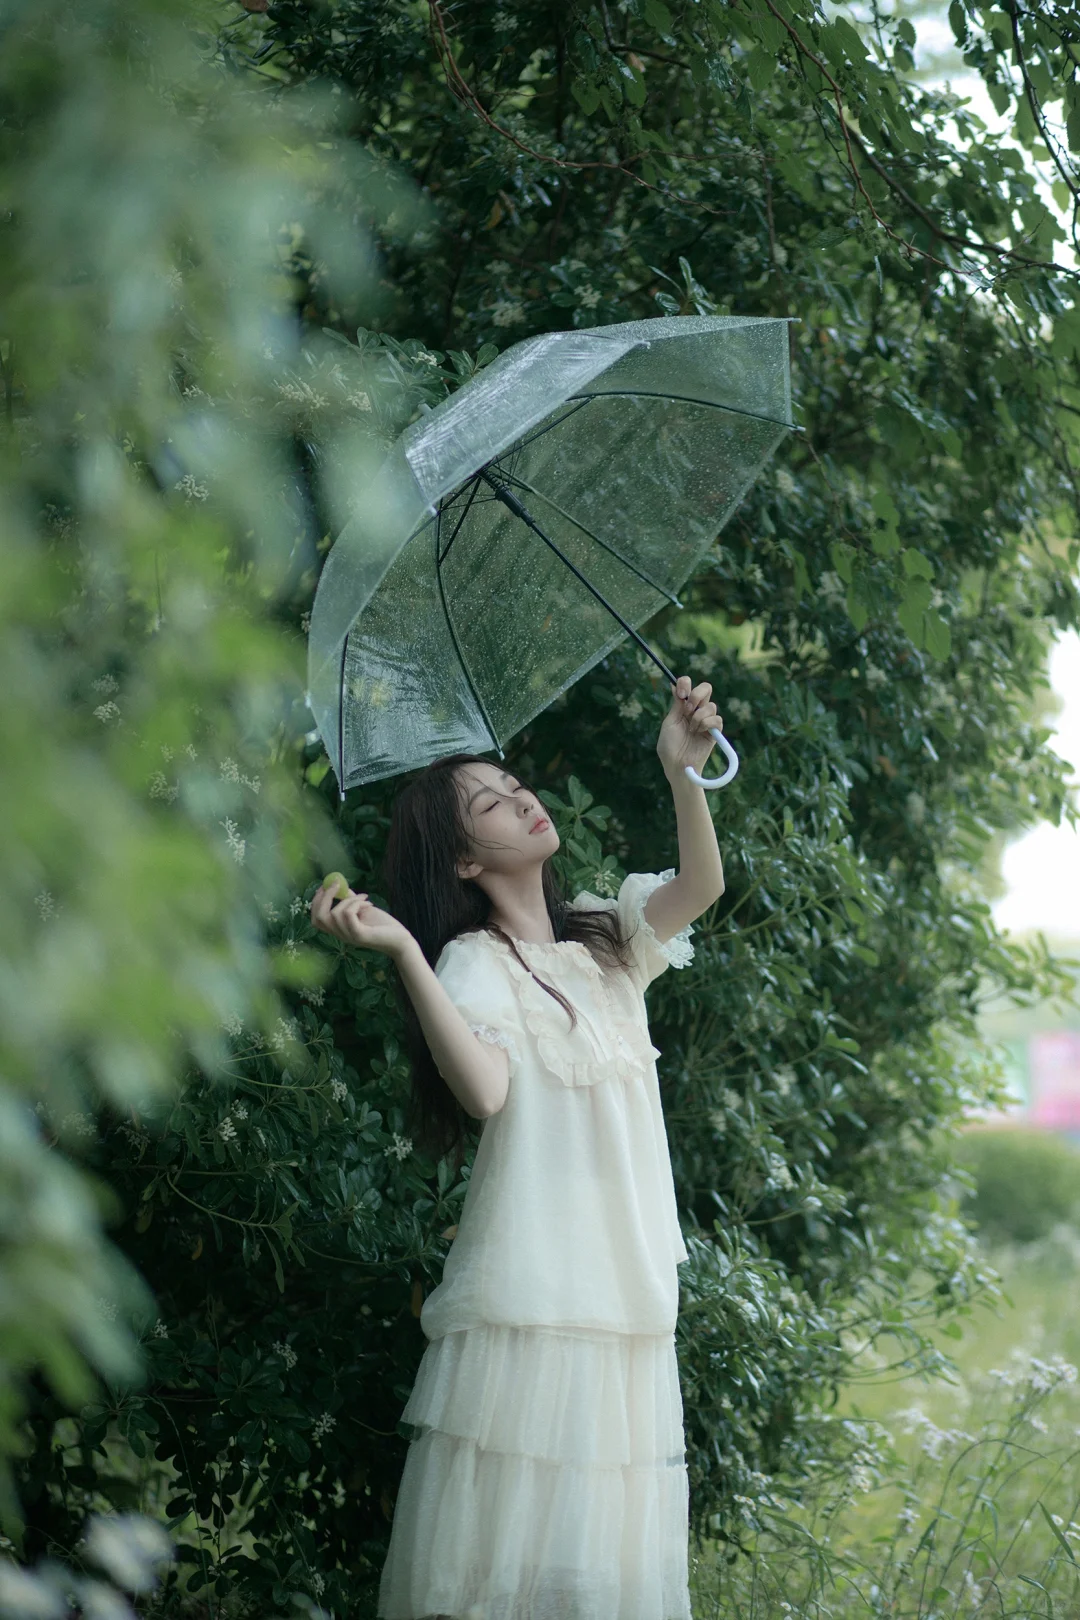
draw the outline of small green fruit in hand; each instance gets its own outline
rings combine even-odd
[[[338,900],[346,898],[349,893],[349,886],[345,877],[339,872],[332,872],[323,879],[321,887],[324,889],[331,888],[333,892],[332,898]]]

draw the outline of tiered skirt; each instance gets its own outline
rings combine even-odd
[[[691,1620],[687,1581],[688,1495],[682,1403],[673,1335],[626,1335],[588,1330],[483,1325],[452,1333],[427,1344],[402,1420],[416,1427],[402,1474],[377,1611],[383,1620],[655,1620]]]

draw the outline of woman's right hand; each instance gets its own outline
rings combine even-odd
[[[349,944],[376,950],[396,958],[413,942],[413,936],[397,919],[369,902],[366,893],[355,894],[350,889],[346,897],[334,903],[332,887],[320,887],[312,900],[310,913],[313,926]]]

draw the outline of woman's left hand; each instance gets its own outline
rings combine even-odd
[[[700,772],[716,745],[709,733],[711,728],[722,730],[723,722],[711,700],[712,686],[705,681],[692,688],[689,676],[679,676],[673,691],[672,705],[661,726],[656,750],[668,779],[684,775],[684,767],[688,765]]]

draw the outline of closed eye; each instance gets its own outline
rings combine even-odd
[[[487,813],[490,809],[494,808],[499,801],[497,799],[488,804],[481,813]],[[524,789],[524,784],[517,784],[512,791],[515,793]]]

